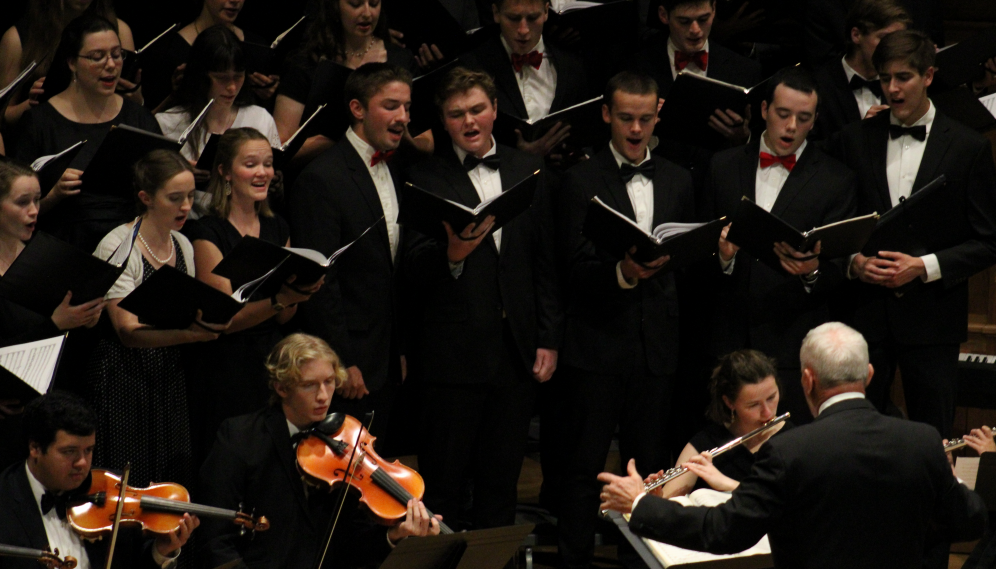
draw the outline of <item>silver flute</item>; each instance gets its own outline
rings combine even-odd
[[[790,418],[790,413],[786,413],[771,420],[760,427],[742,436],[732,440],[725,444],[708,451],[714,457],[719,455],[745,442],[750,439],[759,435]],[[645,485],[644,490],[649,492],[679,477],[689,471],[687,467],[681,466],[677,466],[666,471],[663,476],[654,481]]]
[[[945,452],[949,452],[960,449],[967,446],[967,442],[962,438],[950,440],[943,447]]]

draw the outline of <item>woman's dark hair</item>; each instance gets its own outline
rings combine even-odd
[[[37,177],[37,174],[31,168],[11,159],[0,160],[0,200],[4,199],[10,192],[15,180],[22,177]]]
[[[210,214],[223,219],[227,219],[231,211],[231,198],[230,187],[226,188],[225,180],[218,167],[227,173],[231,171],[233,164],[244,144],[251,141],[259,141],[266,142],[269,146],[269,140],[256,129],[248,127],[230,129],[223,134],[219,140],[216,157],[211,170],[211,177],[206,191],[211,197]],[[264,217],[272,217],[273,213],[268,204],[267,199],[255,203],[255,209],[257,214]]]
[[[314,19],[309,26],[303,46],[299,53],[314,62],[318,62],[324,59],[338,60],[345,59],[345,41],[340,10],[340,0],[319,0],[316,14]],[[388,41],[387,20],[382,2],[380,15],[373,31],[373,36],[383,39],[386,46]]]
[[[36,443],[45,452],[54,441],[59,430],[75,436],[88,436],[95,433],[96,421],[93,411],[78,397],[65,392],[54,391],[33,400],[26,405],[23,416],[23,433],[28,443]]]
[[[177,105],[195,117],[207,103],[211,82],[209,72],[246,72],[246,61],[241,41],[231,30],[222,25],[215,25],[201,32],[194,41],[187,59],[185,71],[176,95]],[[236,98],[234,105],[240,107],[250,104],[251,92],[243,87]]]
[[[777,369],[775,360],[756,350],[746,349],[732,352],[720,358],[718,365],[714,368],[709,386],[711,398],[706,414],[709,419],[721,425],[729,425],[733,419],[732,410],[724,403],[724,397],[731,402],[735,401],[741,390],[746,385],[758,384],[769,377],[774,377],[778,384]]]
[[[68,88],[72,79],[72,74],[68,62],[77,59],[86,37],[92,34],[111,31],[117,34],[116,26],[106,19],[100,16],[87,12],[81,16],[71,21],[63,31],[45,81],[45,94],[42,98],[46,100]]]
[[[25,37],[20,38],[22,51],[20,68],[24,68],[32,61],[38,61],[36,73],[39,77],[45,75],[53,59],[54,52],[53,47],[57,44],[65,22],[64,0],[32,0],[26,3],[25,18],[26,22]],[[84,13],[100,16],[112,23],[114,29],[117,33],[118,23],[111,0],[94,0]]]
[[[168,181],[181,172],[186,171],[193,174],[193,168],[189,162],[179,154],[173,151],[160,149],[150,152],[136,163],[133,169],[133,179],[138,215],[144,214],[147,208],[138,197],[138,193],[143,191],[150,196],[154,196],[158,190],[162,189]]]

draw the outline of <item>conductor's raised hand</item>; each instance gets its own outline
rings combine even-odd
[[[808,275],[819,268],[819,261],[818,256],[821,249],[821,244],[819,241],[811,252],[800,252],[786,242],[781,242],[774,245],[774,251],[778,258],[783,269],[790,274],[797,276]]]
[[[448,222],[442,221],[448,237],[447,254],[448,262],[457,263],[466,259],[489,234],[494,225],[495,220],[494,216],[487,216],[479,225],[469,224],[459,233],[455,233]]]
[[[620,269],[624,277],[628,280],[642,280],[651,278],[670,260],[670,256],[666,256],[660,257],[649,263],[642,264],[632,259],[631,255],[637,251],[634,245],[627,254],[620,265]]]
[[[627,476],[618,476],[608,472],[604,472],[598,475],[597,479],[605,484],[600,495],[601,504],[599,509],[617,511],[624,514],[632,512],[632,505],[637,496],[644,492],[644,483],[635,466],[635,459],[630,459],[627,465]]]
[[[63,300],[56,308],[51,316],[53,322],[59,330],[63,331],[78,328],[82,326],[92,327],[98,322],[105,304],[105,300],[101,297],[76,306],[71,305],[72,291],[68,291]]]

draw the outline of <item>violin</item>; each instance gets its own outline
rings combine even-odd
[[[152,484],[147,488],[126,487],[122,493],[120,477],[105,470],[95,469],[90,472],[90,483],[85,494],[73,497],[67,510],[67,519],[76,532],[88,540],[95,540],[112,531],[120,497],[125,496],[120,523],[141,526],[144,531],[164,536],[178,530],[181,516],[186,513],[203,517],[227,519],[240,526],[242,535],[248,530],[253,532],[269,530],[269,523],[265,517],[254,518],[244,512],[191,503],[188,491],[183,486],[173,483]]]
[[[422,498],[426,486],[421,476],[412,469],[395,460],[392,464],[380,457],[373,448],[375,440],[356,418],[340,413],[333,413],[310,429],[299,433],[296,453],[298,469],[310,484],[332,490],[344,483],[362,492],[360,500],[383,525],[391,525],[406,516],[408,500]],[[444,534],[453,533],[452,529],[439,521],[440,532]]]
[[[47,551],[0,544],[0,556],[12,557],[26,559],[33,559],[49,569],[75,569],[77,562],[75,558],[68,556],[63,559],[59,557],[58,548],[54,553]]]

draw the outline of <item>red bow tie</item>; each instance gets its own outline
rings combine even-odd
[[[371,167],[375,166],[381,162],[388,162],[394,154],[394,150],[384,152],[379,150],[374,153],[371,159]]]
[[[516,72],[520,72],[522,70],[523,66],[528,64],[538,70],[540,69],[543,59],[543,54],[537,51],[533,51],[524,55],[512,53],[511,58],[512,64]]]
[[[681,71],[685,69],[689,63],[695,63],[699,69],[706,72],[708,64],[708,53],[704,50],[691,53],[688,53],[680,51],[675,51],[674,61],[675,67],[677,71]]]
[[[790,173],[796,164],[796,155],[794,154],[782,156],[773,155],[765,152],[760,152],[760,168],[767,168],[777,164],[782,164]]]

